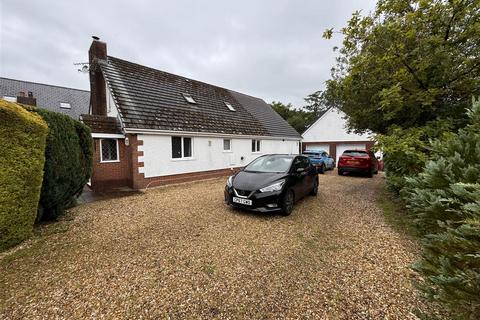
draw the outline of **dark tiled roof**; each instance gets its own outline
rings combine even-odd
[[[94,115],[82,114],[81,119],[86,125],[90,127],[93,133],[104,133],[117,134],[122,133],[120,123],[116,117],[110,117],[104,116]]]
[[[299,133],[284,120],[272,107],[263,100],[259,98],[254,97],[233,91],[230,91],[231,93],[236,99],[241,104],[258,120],[262,123],[265,128],[269,131],[270,135],[275,136],[300,137]]]
[[[89,91],[44,84],[5,78],[0,77],[0,98],[4,96],[16,97],[19,92],[26,92],[31,91],[36,99],[37,106],[49,110],[66,114],[77,120],[81,114],[87,114],[89,110],[90,95]],[[60,108],[60,103],[68,103],[71,105],[71,109]]]
[[[151,129],[175,131],[199,132],[262,136],[280,136],[300,138],[299,134],[284,121],[261,99],[246,96],[223,88],[143,66],[109,56],[107,61],[100,61],[101,68],[116,103],[124,126],[131,129]],[[184,93],[191,95],[197,103],[192,105],[183,98]],[[225,106],[225,102],[229,103],[237,110],[233,113]],[[275,116],[274,120],[267,119],[269,115]]]

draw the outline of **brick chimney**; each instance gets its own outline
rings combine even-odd
[[[107,50],[106,43],[99,41],[99,37],[93,36],[93,40],[89,50],[89,63],[90,67],[89,71],[90,83],[90,95],[91,113],[94,115],[100,115],[107,116],[106,95],[106,87],[105,80],[98,64],[99,60],[107,60]]]
[[[33,97],[33,93],[30,91],[28,91],[28,96],[25,94],[26,93],[22,91],[17,94],[17,103],[34,106],[36,106],[36,98]]]

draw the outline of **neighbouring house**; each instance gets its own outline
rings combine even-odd
[[[202,82],[154,69],[107,55],[107,44],[94,38],[89,51],[91,104],[90,113],[82,116],[82,120],[91,128],[95,143],[94,164],[91,185],[95,191],[126,186],[136,189],[227,175],[233,168],[242,167],[262,154],[275,153],[298,154],[301,136],[266,103],[261,99]]]
[[[89,109],[90,95],[89,91],[39,83],[18,80],[0,77],[0,97],[8,101],[37,106],[49,110],[65,114],[77,120],[78,120],[81,114],[88,113]]]
[[[374,143],[369,134],[361,134],[349,133],[346,127],[346,122],[344,113],[333,108],[330,108],[315,122],[303,133],[302,149],[304,150],[309,148],[314,149],[322,149],[326,151],[335,159],[337,164],[339,158],[344,151],[350,149],[369,149],[373,147]]]

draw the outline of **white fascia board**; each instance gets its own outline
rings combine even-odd
[[[123,139],[126,137],[122,134],[118,134],[100,133],[92,133],[92,138],[102,138],[106,139],[110,138],[115,139]]]
[[[267,136],[238,135],[232,134],[215,133],[201,132],[175,131],[165,130],[147,129],[125,128],[125,133],[140,134],[151,134],[173,136],[171,135],[186,136],[211,137],[223,138],[223,137],[244,139],[275,140],[300,141],[302,138],[287,137]]]

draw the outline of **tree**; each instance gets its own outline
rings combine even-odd
[[[304,132],[316,119],[315,112],[309,111],[294,108],[290,103],[286,104],[286,105],[280,102],[273,101],[271,105],[275,111],[293,127],[300,134]]]
[[[344,35],[343,45],[339,52],[336,65],[332,70],[332,78],[326,84],[326,90],[323,97],[328,101],[327,105],[335,105],[347,114],[349,127],[358,132],[369,130],[378,133],[387,133],[392,124],[402,128],[421,126],[434,120],[452,118],[456,128],[462,127],[465,121],[464,110],[471,106],[471,97],[480,94],[480,7],[479,0],[379,0],[374,12],[363,17],[359,11],[354,13],[346,26],[339,32]],[[331,28],[324,33],[324,38],[330,38],[334,33]]]

